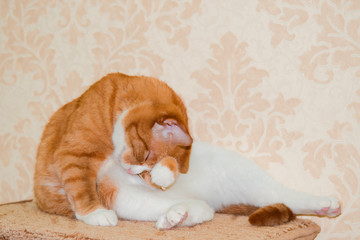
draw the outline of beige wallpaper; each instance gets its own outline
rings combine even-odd
[[[90,1],[1,0],[0,8],[0,203],[32,198],[32,178],[36,149],[43,128],[52,113],[63,104],[78,96],[91,84],[107,73],[117,71],[132,74],[150,75],[166,81],[182,96],[188,107],[193,135],[198,139],[212,142],[237,151],[254,160],[285,185],[299,190],[321,195],[332,194],[342,200],[343,214],[336,219],[312,218],[323,227],[318,239],[360,239],[360,0],[317,0],[309,1],[287,0],[247,0],[129,1]]]

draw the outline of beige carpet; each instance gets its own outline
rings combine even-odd
[[[218,239],[241,239],[245,240],[264,239],[289,240],[287,239],[307,240],[314,239],[320,231],[320,227],[311,221],[300,218],[287,224],[275,227],[254,227],[249,224],[246,217],[237,217],[229,215],[220,214],[216,214],[214,220],[192,227],[182,227],[166,231],[156,230],[154,222],[149,222],[129,221],[121,220],[116,227],[99,227],[87,225],[77,220],[59,216],[46,214],[38,210],[33,201],[24,202],[2,205],[0,207],[0,239],[108,239],[187,239],[205,240]]]

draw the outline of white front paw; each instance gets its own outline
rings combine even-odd
[[[176,226],[180,224],[187,218],[188,214],[187,210],[184,206],[180,205],[175,205],[177,206],[172,207],[167,213],[161,216],[160,217],[157,222],[156,225],[157,228],[162,230],[169,229]]]
[[[187,226],[192,226],[203,222],[212,220],[214,216],[214,209],[209,206],[206,202],[202,201],[198,201],[194,204],[193,202],[189,207],[189,216],[184,222],[182,225]]]
[[[174,174],[168,167],[164,166],[160,163],[157,163],[153,168],[150,173],[151,175],[152,183],[156,184],[156,185],[161,187],[166,188],[173,184],[175,181],[175,176]]]
[[[156,226],[159,229],[170,229],[176,226],[191,226],[213,219],[214,215],[214,210],[208,205],[204,201],[198,200],[193,200],[181,203],[174,206],[169,209],[166,214],[162,215],[157,221]]]
[[[91,225],[108,226],[113,226],[117,225],[118,220],[117,216],[113,210],[102,209],[98,209],[88,214],[83,216],[76,214],[75,214],[77,219],[84,221],[87,224]]]

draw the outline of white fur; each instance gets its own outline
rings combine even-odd
[[[60,188],[57,192],[62,195],[66,195],[65,190],[62,188]]]
[[[64,189],[62,188],[60,184],[56,183],[54,183],[49,181],[44,183],[43,183],[40,185],[48,187],[52,190],[54,189],[58,189],[57,191],[59,194],[64,195],[66,194]]]
[[[82,216],[78,214],[75,214],[77,219],[81,220],[90,225],[109,226],[113,226],[117,225],[118,220],[117,216],[113,210],[102,209],[98,209],[86,215]]]
[[[151,168],[147,165],[146,164],[142,165],[133,165],[127,164],[122,161],[121,160],[121,164],[123,168],[127,171],[127,173],[135,175],[138,174],[142,173],[142,172],[151,170]]]
[[[141,178],[137,175],[129,174],[127,166],[122,163],[121,154],[126,147],[125,142],[120,140],[124,135],[124,131],[118,123],[122,119],[120,117],[114,129],[113,139],[115,148],[114,154],[105,161],[98,175],[99,180],[106,176],[110,178],[118,188],[118,192],[113,209],[119,217],[126,219],[150,221],[157,221],[156,228],[167,229],[179,225],[189,226],[213,219],[214,211],[232,204],[247,204],[260,207],[276,203],[284,203],[296,214],[312,214],[334,216],[340,214],[340,205],[334,197],[318,197],[288,189],[279,184],[269,175],[253,162],[242,157],[238,154],[204,143],[195,141],[192,146],[189,170],[187,174],[179,174],[175,182],[168,190],[164,191],[150,186]],[[151,175],[159,185],[168,185],[173,182],[170,175],[162,167],[151,169]]]
[[[125,133],[122,122],[128,111],[123,111],[117,119],[116,123],[115,123],[113,131],[112,140],[114,145],[114,149],[113,156],[115,159],[120,159],[125,149],[126,144],[125,143]]]
[[[333,197],[318,197],[288,189],[279,184],[264,171],[253,162],[243,158],[237,154],[205,143],[193,142],[189,173],[179,175],[174,185],[165,192],[151,187],[138,176],[129,174],[111,157],[105,162],[99,177],[109,176],[117,186],[119,191],[113,209],[119,217],[134,220],[157,221],[157,227],[163,229],[177,225],[176,222],[189,226],[212,219],[214,211],[230,204],[247,204],[261,207],[276,203],[283,203],[293,210],[295,214],[316,214],[334,216],[339,214],[339,204]],[[185,211],[188,217],[172,217],[178,215],[185,215]],[[186,209],[180,212],[179,208]]]
[[[164,166],[159,162],[153,168],[150,173],[152,180],[152,182],[161,187],[166,188],[173,184],[175,182],[175,178],[174,174],[168,167]]]

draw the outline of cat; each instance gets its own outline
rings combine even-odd
[[[64,106],[55,113],[45,128],[38,150],[34,178],[34,194],[37,205],[42,211],[73,217],[92,225],[115,226],[119,217],[127,219],[156,221],[156,227],[160,229],[169,229],[176,226],[191,226],[212,219],[215,211],[232,214],[247,214],[252,225],[277,225],[294,219],[296,214],[310,214],[336,216],[341,212],[339,203],[332,197],[317,197],[284,188],[253,163],[232,152],[200,142],[194,142],[189,132],[188,119],[185,106],[179,96],[165,83],[153,78],[132,76],[117,73],[107,75],[88,89],[83,95]]]
[[[124,149],[114,149],[112,138],[114,126],[120,115],[124,124],[121,139],[113,139],[116,145],[126,141],[127,147],[125,152],[127,173],[132,174],[140,173],[151,168],[164,157],[170,157],[177,160],[176,165],[180,173],[186,173],[188,170],[192,141],[188,128],[188,121],[186,109],[180,97],[165,83],[155,78],[136,76],[129,76],[119,73],[113,73],[104,77],[90,87],[78,98],[66,104],[52,116],[45,128],[37,151],[34,178],[34,198],[39,209],[51,213],[95,221],[99,219],[110,219],[113,223],[117,218],[114,212],[105,208],[102,204],[98,195],[96,183],[99,169],[108,156],[121,153]],[[137,168],[129,167],[138,162],[145,163]]]

